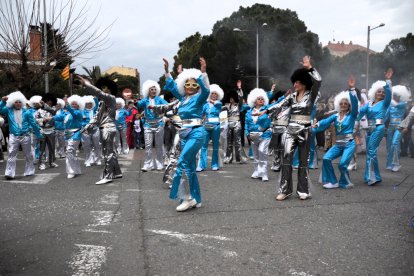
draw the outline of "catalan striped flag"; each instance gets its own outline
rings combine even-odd
[[[70,77],[70,66],[68,63],[65,68],[62,70],[61,75],[64,80],[68,80]]]

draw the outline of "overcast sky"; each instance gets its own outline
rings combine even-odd
[[[299,19],[304,21],[309,30],[319,35],[320,42],[325,45],[335,37],[336,41],[343,41],[366,46],[367,38],[367,25],[376,26],[385,22],[385,26],[371,32],[371,49],[381,52],[391,39],[402,37],[410,32],[414,32],[414,1],[410,0],[311,0],[250,1],[246,0],[239,1],[233,0],[160,0],[156,1],[144,0],[100,0],[100,17],[97,24],[107,26],[114,22],[109,38],[108,48],[98,54],[92,59],[83,63],[87,68],[98,64],[103,71],[112,66],[122,66],[138,68],[142,82],[148,79],[158,80],[159,76],[163,73],[162,58],[165,57],[171,60],[177,52],[179,42],[198,31],[203,35],[211,34],[212,28],[215,22],[229,16],[241,6],[247,7],[257,3],[268,4],[276,8],[289,9],[297,12]],[[99,1],[90,1],[90,4],[95,4]],[[91,10],[92,15],[98,11]],[[81,68],[77,72],[84,73]],[[98,10],[99,6],[93,6]]]

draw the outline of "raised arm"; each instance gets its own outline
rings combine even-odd
[[[198,103],[203,105],[208,98],[210,94],[209,85],[210,85],[207,73],[206,72],[206,67],[207,65],[205,60],[202,56],[200,59],[200,69],[202,73],[203,74],[199,76],[197,80],[197,83],[200,85],[201,93],[200,97],[198,99]]]
[[[66,107],[67,110],[72,116],[74,118],[77,120],[81,121],[83,119],[82,112],[80,110],[76,110],[71,107],[71,105],[67,104]]]
[[[105,102],[109,104],[110,103],[113,101],[115,101],[115,97],[113,95],[104,92],[90,83],[90,82],[78,75],[76,77],[80,82],[85,89],[86,89],[87,93],[92,95]]]
[[[351,102],[351,115],[353,118],[357,118],[358,114],[358,98],[355,90],[350,90],[349,93],[350,98]]]
[[[390,106],[392,98],[392,84],[391,79],[393,75],[394,72],[392,68],[389,68],[385,73],[386,84],[384,87],[385,95],[386,93],[384,100],[384,107],[387,108]]]
[[[183,101],[183,95],[181,95],[174,80],[169,72],[169,63],[167,59],[163,58],[165,74],[165,77],[166,83],[163,89],[166,90],[170,91],[174,96],[176,98],[181,101],[182,99]]]

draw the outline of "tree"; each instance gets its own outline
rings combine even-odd
[[[316,64],[322,60],[323,53],[317,35],[307,30],[304,22],[300,20],[295,12],[288,10],[276,9],[269,5],[257,4],[250,7],[241,7],[229,17],[223,19],[215,23],[212,34],[207,36],[202,36],[198,33],[187,38],[179,44],[180,48],[175,59],[175,67],[182,63],[184,67],[198,67],[198,57],[203,56],[207,59],[210,82],[220,84],[224,90],[234,89],[235,84],[238,79],[242,79],[245,84],[244,90],[248,91],[255,87],[256,63],[256,32],[259,28],[260,86],[265,89],[269,89],[272,82],[278,82],[284,89],[291,86],[289,78],[294,69],[300,66],[299,62],[305,54],[311,55]],[[234,32],[233,28],[238,28],[247,32]],[[268,23],[265,27],[261,28],[263,23]]]
[[[110,26],[102,29],[94,27],[98,14],[92,17],[88,12],[88,2],[73,0],[49,0],[46,15],[48,41],[47,45],[48,56],[35,55],[35,50],[39,52],[40,45],[34,46],[38,49],[31,49],[31,40],[34,32],[42,30],[44,14],[41,0],[32,0],[28,1],[0,1],[0,50],[3,50],[6,56],[5,61],[0,64],[0,69],[8,74],[13,75],[14,87],[25,93],[30,93],[43,78],[44,73],[52,69],[55,64],[59,69],[75,58],[82,59],[104,48]]]
[[[394,82],[398,81],[402,83],[411,87],[414,87],[414,73],[413,69],[414,53],[414,37],[412,33],[408,33],[405,37],[394,39],[386,46],[383,52],[384,59],[385,63],[389,66],[393,66],[397,72],[396,72],[395,76],[396,80]]]

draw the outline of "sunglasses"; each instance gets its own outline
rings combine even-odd
[[[191,88],[195,89],[199,87],[200,86],[196,83],[192,83],[186,82],[188,83],[185,83],[184,87],[187,88]]]
[[[257,100],[265,101],[264,100],[264,98],[258,97]]]

